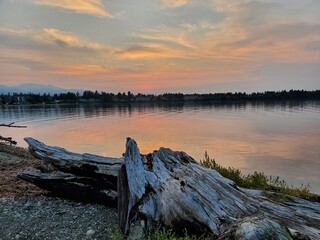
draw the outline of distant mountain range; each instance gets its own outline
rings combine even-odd
[[[0,94],[6,94],[11,93],[9,94],[16,93],[21,93],[25,94],[28,93],[41,94],[48,93],[52,95],[55,94],[71,92],[75,93],[78,92],[81,94],[85,91],[81,89],[67,89],[54,86],[50,85],[32,84],[22,84],[20,85],[10,86],[0,85]]]

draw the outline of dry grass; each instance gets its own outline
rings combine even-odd
[[[0,198],[11,198],[15,199],[20,198],[27,198],[37,196],[47,192],[31,184],[19,179],[17,176],[20,173],[25,170],[29,170],[33,169],[40,164],[40,160],[36,159],[25,149],[6,145],[7,144],[0,143]]]

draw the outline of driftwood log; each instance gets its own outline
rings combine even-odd
[[[123,158],[117,158],[103,157],[90,154],[81,154],[69,152],[63,148],[53,146],[49,146],[32,138],[25,138],[25,140],[29,146],[29,150],[34,156],[43,160],[43,164],[39,168],[40,172],[25,171],[18,175],[22,179],[32,183],[39,187],[52,192],[57,195],[81,201],[88,201],[113,206],[117,206],[117,178],[118,172],[123,162]]]
[[[13,137],[4,137],[0,135],[0,140],[10,144],[11,145],[15,145],[18,143],[16,141],[11,138]]]
[[[11,138],[13,137],[5,137],[0,135],[0,141],[3,141],[10,144],[11,145],[16,145],[17,143],[16,141]],[[15,123],[16,122],[12,122],[8,124],[1,123],[0,126],[1,127],[17,128],[26,128],[27,126],[14,125]]]
[[[27,128],[27,126],[17,125],[15,125],[15,122],[12,122],[8,124],[1,123],[0,126],[0,127],[4,127],[17,128]]]
[[[117,190],[117,178],[118,172],[120,168],[123,163],[123,158],[119,158],[103,157],[86,153],[84,154],[73,153],[59,147],[49,146],[32,138],[25,138],[25,140],[29,146],[29,150],[34,156],[43,160],[42,172],[49,172],[55,169],[62,172],[74,174],[80,176],[89,177],[104,181],[106,189]]]
[[[108,176],[112,176],[117,177],[119,169],[123,163],[123,158],[119,158],[103,157],[86,153],[84,154],[73,153],[66,150],[64,148],[58,147],[49,146],[32,138],[25,138],[24,140],[28,143],[29,147],[29,151],[38,158],[45,160],[46,163],[50,163],[56,168],[64,172],[69,172],[81,175]]]
[[[260,191],[240,188],[232,181],[223,177],[216,171],[202,167],[191,157],[186,153],[173,151],[167,148],[163,148],[146,155],[141,155],[135,140],[128,138],[126,145],[125,157],[120,159],[102,157],[88,154],[71,153],[62,148],[48,146],[32,138],[26,138],[31,152],[36,156],[42,159],[45,164],[41,169],[42,173],[32,172],[23,172],[20,177],[41,187],[67,197],[71,195],[76,198],[112,205],[117,201],[120,229],[127,235],[140,239],[154,229],[161,227],[169,228],[178,233],[185,232],[198,235],[209,234],[220,239],[304,239],[299,237],[303,236],[307,239],[320,239],[320,204],[294,198],[290,201],[280,203],[271,201],[262,196]],[[298,237],[294,238],[292,233],[298,232]]]
[[[59,196],[65,197],[70,199],[79,200],[87,202],[93,202],[103,204],[116,207],[117,203],[117,192],[114,190],[106,189],[102,181],[98,182],[95,178],[83,177],[76,176],[72,174],[60,173],[42,173],[36,172],[26,171],[19,175],[20,178],[33,184],[39,187],[52,192]]]

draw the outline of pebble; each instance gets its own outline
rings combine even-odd
[[[95,233],[95,231],[91,229],[87,231],[86,234],[87,238],[91,238]]]
[[[118,228],[118,219],[116,209],[101,205],[84,203],[76,203],[72,201],[57,198],[40,196],[33,199],[23,200],[10,200],[0,199],[0,240],[23,239],[34,240],[73,239],[83,239],[112,240],[111,236],[115,233]]]

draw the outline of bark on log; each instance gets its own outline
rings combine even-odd
[[[265,232],[277,232],[280,239],[292,239],[286,228],[293,229],[306,235],[312,239],[320,239],[320,216],[319,205],[315,204],[316,211],[309,215],[292,207],[270,201],[257,195],[253,195],[237,187],[234,182],[221,176],[218,172],[200,166],[189,156],[183,152],[175,152],[164,147],[148,155],[141,155],[134,139],[127,139],[125,161],[119,172],[118,181],[118,203],[120,227],[125,234],[129,234],[132,226],[144,228],[146,232],[158,227],[165,227],[180,231],[186,229],[188,233],[199,234],[208,233],[226,239],[236,232],[242,232],[245,239],[254,239],[249,236],[255,236],[255,239],[267,239],[260,236],[257,230],[261,229]],[[231,231],[231,227],[236,231]]]
[[[118,172],[120,168],[123,163],[123,158],[119,158],[103,157],[86,153],[84,154],[73,153],[68,151],[63,148],[53,146],[49,146],[32,138],[25,138],[25,141],[28,143],[30,152],[38,158],[43,159],[45,164],[50,164],[51,167],[44,167],[42,170],[46,168],[50,169],[51,168],[56,169],[63,172],[70,173],[80,176],[93,177],[91,178],[101,179],[106,182],[105,188],[117,191],[117,178]]]
[[[98,203],[111,206],[117,206],[117,192],[113,190],[106,189],[103,183],[99,183],[96,179],[87,177],[81,177],[70,174],[62,173],[44,173],[25,171],[17,176],[18,177],[35,185],[39,187],[52,192],[57,195],[79,201],[92,202]]]

